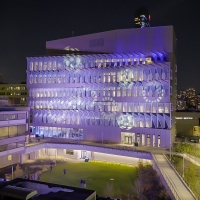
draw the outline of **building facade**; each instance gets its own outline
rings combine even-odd
[[[35,134],[51,137],[57,137],[82,140],[97,141],[105,141],[119,143],[132,144],[137,143],[140,145],[168,148],[175,137],[176,131],[174,120],[174,112],[176,109],[176,75],[177,69],[175,52],[176,50],[176,43],[173,31],[173,27],[157,27],[145,29],[128,29],[111,31],[47,42],[46,49],[65,49],[69,47],[77,50],[74,54],[55,56],[33,57],[27,58],[27,86],[29,93],[29,104],[33,118],[33,125]],[[83,51],[96,52],[101,53],[92,53],[83,55],[78,53],[78,50]]]
[[[0,168],[19,163],[22,158],[22,152],[24,151],[25,147],[26,137],[29,133],[29,121],[30,109],[25,107],[21,108],[16,108],[6,106],[8,107],[0,107],[0,157],[1,161],[0,164]]]
[[[27,106],[27,100],[28,94],[26,86],[26,84],[0,84],[0,96],[4,97],[8,97],[8,105],[13,106]]]

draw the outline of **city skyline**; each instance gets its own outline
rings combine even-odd
[[[135,2],[127,0],[125,1],[92,1],[88,0],[83,2],[77,1],[69,1],[65,2],[49,1],[47,6],[45,1],[36,2],[32,1],[27,2],[21,1],[16,2],[4,1],[0,9],[1,12],[0,19],[1,28],[0,41],[1,50],[0,55],[0,73],[2,73],[3,81],[9,83],[19,83],[27,78],[25,73],[26,65],[26,57],[33,56],[44,55],[45,51],[45,42],[56,39],[69,37],[73,35],[75,36],[88,34],[118,29],[134,28],[134,12],[142,6],[146,6],[149,10],[151,17],[150,23],[152,27],[159,26],[173,25],[176,33],[178,49],[177,55],[178,65],[178,91],[185,89],[183,88],[193,87],[200,91],[197,74],[200,73],[200,69],[197,64],[200,63],[198,43],[200,31],[196,25],[196,21],[198,21],[198,10],[200,2],[194,1],[190,2],[181,0],[175,1],[160,2],[156,1],[145,1]],[[187,78],[192,76],[192,79]]]

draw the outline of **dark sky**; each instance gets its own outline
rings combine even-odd
[[[5,0],[0,5],[0,73],[2,73],[4,82],[11,83],[18,83],[26,80],[26,57],[29,56],[45,55],[45,42],[51,40],[70,37],[73,30],[75,35],[80,35],[116,29],[131,28],[134,26],[134,11],[141,6],[147,6],[151,15],[151,26],[159,26],[172,25],[174,26],[178,44],[178,50],[177,54],[178,62],[178,90],[194,87],[200,92],[200,31],[200,0],[108,0],[28,0]]]

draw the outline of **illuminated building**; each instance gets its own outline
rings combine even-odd
[[[51,41],[46,43],[46,48],[63,50],[67,47],[71,49],[77,49],[74,54],[54,56],[31,57],[27,58],[27,87],[29,91],[29,104],[33,117],[33,125],[35,128],[35,134],[51,137],[60,137],[74,139],[94,141],[101,141],[105,140],[109,142],[132,144],[136,142],[140,145],[160,147],[169,147],[175,136],[174,112],[176,109],[176,74],[177,70],[175,54],[173,50],[176,42],[172,26],[166,27],[157,27],[146,29],[131,29],[117,30]],[[102,53],[79,54],[78,51],[83,52],[100,52]]]
[[[198,106],[200,101],[199,100],[199,95],[196,95],[196,92],[194,88],[188,88],[187,90],[181,91],[180,90],[180,94],[177,95],[177,110],[191,110],[195,111],[196,109],[198,112]]]
[[[22,160],[22,156],[21,152],[23,152],[25,148],[26,135],[28,134],[29,122],[29,117],[30,109],[26,107],[17,107],[1,106],[0,109],[0,160],[1,160],[0,164],[0,168],[18,163]]]
[[[136,9],[134,21],[135,23],[135,27],[137,28],[141,28],[150,27],[150,22],[149,24],[150,18],[150,16],[147,8],[143,7],[139,8],[137,11]]]
[[[8,105],[13,106],[27,106],[27,100],[28,92],[27,94],[26,84],[0,84],[0,96],[7,97],[8,97]]]

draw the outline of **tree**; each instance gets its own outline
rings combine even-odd
[[[148,199],[144,196],[143,192],[144,194],[144,187],[143,182],[141,178],[142,177],[138,177],[134,183],[133,188],[133,194],[134,198],[138,199],[139,200],[146,200]]]
[[[24,173],[24,172],[18,163],[17,165],[14,172],[14,177],[17,178],[23,177]]]

